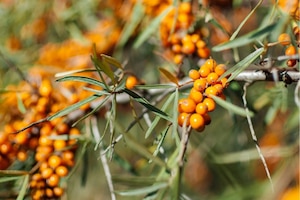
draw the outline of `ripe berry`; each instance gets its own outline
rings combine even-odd
[[[215,60],[213,59],[210,59],[206,60],[207,61],[203,64],[208,67],[210,67],[208,68],[212,71],[214,71],[214,67],[215,68],[217,64]]]
[[[196,80],[200,78],[200,74],[198,70],[192,69],[189,71],[189,77],[194,80]]]
[[[183,43],[183,45],[181,51],[182,53],[187,54],[192,54],[194,53],[196,48],[195,47],[194,43],[190,41],[191,42],[187,42]]]
[[[208,113],[209,112],[213,111],[216,107],[215,101],[212,99],[208,97],[204,99],[203,102],[203,103],[207,105],[208,109]]]
[[[59,181],[60,179],[58,175],[54,173],[54,174],[51,175],[46,181],[47,185],[51,187],[55,187],[58,186]]]
[[[207,76],[207,80],[208,84],[214,84],[216,81],[217,83],[217,81],[219,77],[217,73],[213,72],[211,73]]]
[[[203,94],[195,89],[196,88],[192,88],[190,92],[189,98],[191,98],[196,104],[202,102],[203,98]]]
[[[53,190],[55,196],[58,197],[62,196],[62,195],[64,191],[62,188],[58,187],[54,187]]]
[[[210,68],[209,67],[209,66],[204,65],[200,67],[202,68],[199,69],[200,76],[203,78],[206,78],[211,72]]]
[[[55,169],[55,173],[59,176],[62,177],[66,176],[68,173],[68,168],[62,165],[60,166],[59,166]]]
[[[49,166],[53,168],[54,169],[59,166],[62,162],[62,158],[56,155],[51,155],[48,160],[48,162]]]
[[[226,70],[226,66],[224,64],[220,64],[216,66],[214,70],[215,73],[219,76],[223,75]]]
[[[205,122],[203,116],[197,113],[195,113],[191,115],[190,120],[190,124],[192,128],[197,130],[203,127],[204,125],[205,127]]]
[[[289,56],[292,55],[296,54],[296,48],[292,45],[290,45],[285,51],[285,55]]]
[[[137,86],[138,80],[135,76],[129,76],[126,80],[125,87],[128,89],[133,89],[135,86],[136,84]]]
[[[53,169],[49,167],[44,169],[41,171],[41,176],[45,179],[49,178],[53,173]]]
[[[202,102],[203,103],[198,103],[196,107],[196,113],[200,114],[201,115],[202,115],[208,112],[208,108],[207,105]]]
[[[218,91],[214,86],[210,86],[206,88],[205,93],[209,98],[210,96],[211,95],[217,96],[218,95]]]
[[[280,34],[278,38],[278,42],[283,45],[289,45],[291,43],[291,39],[289,34],[285,33],[281,33],[283,34]]]
[[[189,118],[190,114],[186,113],[180,113],[178,116],[178,124],[179,126],[183,126],[184,124],[184,122],[186,122],[186,126],[189,126],[190,124]]]
[[[194,87],[197,91],[202,92],[205,90],[207,83],[206,79],[201,78],[199,79],[198,79],[194,82],[193,87],[193,89]]]
[[[195,101],[189,98],[186,98],[181,101],[180,108],[183,112],[188,113],[193,113],[195,109],[196,105],[196,103],[194,102]]]
[[[197,53],[200,58],[208,58],[210,55],[210,49],[207,47],[203,47],[205,48],[199,48],[197,49]]]

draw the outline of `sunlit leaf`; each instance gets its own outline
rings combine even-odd
[[[134,48],[138,48],[143,43],[154,33],[158,31],[161,22],[164,17],[172,10],[173,6],[169,6],[154,19],[153,20],[138,37],[134,44]]]
[[[101,82],[95,79],[89,78],[90,77],[78,76],[68,76],[55,80],[59,82],[68,81],[75,81],[87,83],[93,85],[99,86],[103,88],[105,88],[105,85]]]
[[[263,39],[264,38],[270,34],[277,27],[277,23],[274,23],[260,29],[255,30],[247,34],[230,41],[229,41],[213,47],[212,50],[217,52],[220,51],[228,49],[230,49],[246,45],[246,44],[250,44],[252,42]]]
[[[169,121],[171,121],[170,117],[164,112],[156,107],[150,104],[147,100],[131,90],[125,89],[124,88],[124,92],[131,96],[133,99],[141,104],[151,111],[158,115],[159,116]]]
[[[26,109],[24,104],[20,96],[21,95],[17,95],[17,100],[18,110],[23,114],[27,113],[26,112]]]
[[[25,198],[26,192],[28,187],[29,181],[29,175],[25,175],[24,178],[21,189],[20,190],[18,195],[17,200],[24,200]]]
[[[74,104],[69,106],[64,109],[57,112],[51,116],[50,116],[46,119],[49,120],[49,121],[59,117],[61,117],[68,114],[73,111],[77,110],[78,109],[82,106],[98,98],[99,98],[99,96],[93,95]]]
[[[239,73],[243,71],[255,60],[261,55],[264,50],[264,48],[260,48],[250,54],[242,60],[237,63],[237,64],[226,71],[220,78],[220,79],[229,75],[231,76],[228,78],[228,82],[229,82],[235,78]]]
[[[178,79],[170,72],[167,70],[163,68],[159,68],[160,72],[166,76],[169,80],[177,85],[180,85],[178,83]]]
[[[151,89],[165,89],[174,88],[174,85],[166,84],[149,84],[145,85],[136,85],[135,88],[140,89],[148,90]]]
[[[158,183],[160,184],[155,184],[150,186],[136,189],[123,191],[116,191],[117,194],[124,196],[130,196],[145,195],[149,193],[152,193],[158,190],[166,188],[169,185],[166,183]]]
[[[94,64],[96,68],[97,68],[105,74],[114,82],[115,82],[115,78],[114,73],[107,62],[104,60],[100,60],[95,56],[93,56],[91,57]]]
[[[244,108],[239,107],[222,99],[219,97],[215,96],[211,96],[211,98],[213,98],[216,102],[218,104],[224,108],[230,111],[231,112],[241,116],[246,117],[247,115],[247,113]],[[249,112],[249,116],[252,117],[254,116],[254,113],[250,111]]]
[[[119,61],[112,57],[104,54],[99,55],[103,58],[101,59],[103,59],[108,63],[113,66],[117,68],[123,69],[122,66]]]

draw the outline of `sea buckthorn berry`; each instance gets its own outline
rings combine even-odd
[[[54,169],[58,167],[62,162],[62,158],[57,155],[51,155],[48,160],[48,163],[50,167]]]
[[[214,69],[217,65],[216,61],[215,60],[210,58],[211,59],[206,60],[204,64],[206,66],[208,66],[211,71],[214,71]]]
[[[189,98],[184,98],[186,99],[183,99],[180,105],[180,107],[183,112],[189,113],[193,113],[195,111],[196,103],[194,102],[195,101]]]
[[[186,122],[186,126],[189,126],[190,125],[190,121],[189,120],[190,114],[186,113],[180,113],[178,116],[178,124],[179,126],[183,126],[184,124],[184,122]]]
[[[32,175],[31,180],[39,181],[42,180],[42,177],[40,173],[37,173]]]
[[[64,191],[61,187],[54,187],[53,190],[55,196],[58,197],[62,196],[62,195]]]
[[[205,127],[205,122],[203,116],[197,113],[195,113],[191,115],[190,120],[190,124],[193,129],[197,130],[203,127],[204,125]]]
[[[52,86],[50,80],[46,79],[44,79],[44,81],[43,79],[39,88],[39,93],[40,95],[45,97],[49,97],[52,91]]]
[[[196,42],[196,45],[197,49],[204,49],[202,48],[206,47],[206,45],[205,41],[204,41],[200,39]]]
[[[280,34],[278,38],[278,42],[283,45],[287,45],[291,44],[291,40],[290,35],[286,33],[281,33],[283,34]]]
[[[11,143],[7,142],[6,142],[0,145],[0,152],[5,155],[6,154],[7,154],[12,150],[12,146]]]
[[[54,174],[51,175],[46,181],[47,185],[51,187],[55,187],[58,186],[60,179],[58,175],[54,173]]]
[[[205,123],[205,125],[209,125],[211,122],[211,118],[209,114],[207,113],[206,113],[202,115],[204,119]]]
[[[192,10],[191,4],[188,2],[183,2],[179,4],[179,12],[189,14]]]
[[[18,132],[20,133],[16,134],[15,138],[15,142],[18,144],[24,145],[28,140],[28,133],[24,131],[22,132]]]
[[[217,73],[213,72],[211,73],[207,76],[207,80],[208,84],[213,84],[217,82],[219,77]]]
[[[214,86],[210,86],[206,88],[205,93],[209,98],[211,95],[217,96],[218,95],[218,91]]]
[[[222,93],[223,91],[223,87],[221,83],[219,83],[212,86],[215,88],[216,88],[217,92],[218,95]]]
[[[64,140],[54,140],[53,145],[54,149],[59,151],[63,149],[67,146],[67,142]]]
[[[192,43],[192,39],[191,35],[187,34],[181,39],[182,44],[187,43]]]
[[[45,193],[48,198],[53,198],[54,194],[52,189],[50,188],[46,188]]]
[[[203,94],[195,89],[196,88],[192,88],[190,92],[189,98],[193,100],[196,104],[202,102],[203,98]]]
[[[62,165],[60,166],[59,166],[55,169],[55,173],[59,176],[62,177],[66,176],[68,173],[68,168]]]
[[[175,53],[181,53],[182,49],[181,45],[179,44],[176,44],[172,45],[172,51]]]
[[[68,124],[64,123],[60,123],[56,125],[56,130],[58,134],[65,134],[69,131],[69,127]]]
[[[189,71],[189,77],[194,80],[196,80],[200,78],[200,74],[198,70],[192,69]]]
[[[17,159],[22,162],[26,161],[26,160],[28,156],[27,152],[23,150],[20,150],[17,154]]]
[[[285,55],[289,56],[292,55],[296,54],[296,52],[297,52],[295,47],[292,45],[290,45],[285,51]]]
[[[209,112],[213,111],[216,107],[215,101],[212,99],[208,97],[204,99],[203,102],[203,103],[207,105],[208,109],[208,113]]]
[[[196,113],[200,114],[201,115],[202,115],[208,112],[208,108],[207,105],[202,102],[200,103],[198,103],[196,107]]]
[[[195,47],[194,43],[190,41],[191,42],[187,42],[183,43],[183,45],[181,49],[181,52],[185,54],[192,54],[194,53],[196,48]]]
[[[52,146],[53,142],[53,140],[49,139],[48,136],[40,136],[39,141],[39,145],[42,146]]]
[[[202,78],[200,79],[198,79],[194,82],[193,87],[193,89],[194,87],[197,91],[202,92],[205,90],[207,84],[207,80]]]
[[[125,87],[128,89],[133,89],[138,83],[138,79],[134,76],[129,76],[126,80]]]
[[[208,47],[204,47],[202,48],[198,48],[197,51],[197,55],[201,58],[208,58],[210,55],[210,49]]]
[[[200,35],[198,34],[192,34],[191,37],[191,41],[196,44],[200,39]]]
[[[181,42],[180,36],[177,34],[175,33],[171,35],[170,38],[170,42],[173,44],[180,44]]]
[[[218,65],[214,68],[214,72],[219,76],[223,75],[224,74],[226,70],[226,66],[224,64],[220,64]]]
[[[41,170],[41,175],[44,179],[48,179],[53,173],[53,169],[49,167],[50,168],[47,168],[42,171]]]
[[[223,88],[227,87],[228,83],[227,81],[229,80],[225,77],[221,79],[221,83],[223,87]]]
[[[199,70],[200,75],[202,78],[206,78],[211,72],[210,68],[208,66],[204,65],[202,66],[201,67]]]
[[[184,56],[181,54],[176,54],[175,56],[174,54],[173,61],[175,64],[181,64],[183,60]]]

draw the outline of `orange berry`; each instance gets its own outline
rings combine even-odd
[[[217,65],[216,61],[215,60],[210,58],[211,59],[206,60],[204,64],[204,65],[208,66],[211,71],[214,71],[214,69]]]
[[[40,134],[43,135],[47,136],[51,134],[52,128],[51,124],[50,123],[46,123],[45,125],[44,123],[40,130]]]
[[[296,54],[296,48],[292,45],[290,45],[285,51],[285,55],[289,56],[292,55]]]
[[[207,80],[208,84],[213,84],[217,82],[219,77],[217,73],[213,72],[211,73],[207,76]]]
[[[209,98],[210,96],[211,95],[217,96],[218,95],[218,91],[215,87],[211,86],[210,86],[206,88],[205,93]]]
[[[204,65],[203,64],[199,70],[200,76],[203,78],[205,78],[212,72],[208,66]]]
[[[219,83],[212,86],[215,88],[216,88],[217,92],[218,95],[222,93],[223,92],[223,88],[222,84]]]
[[[44,81],[43,79],[39,88],[39,94],[44,97],[49,97],[52,91],[52,86],[50,80],[46,79],[44,79]]]
[[[195,109],[196,105],[196,103],[194,102],[195,101],[189,98],[184,98],[186,99],[183,99],[180,105],[181,110],[184,112],[189,113],[193,113]]]
[[[194,87],[197,91],[202,92],[205,90],[207,83],[206,79],[200,78],[202,79],[199,79],[195,80],[194,84],[193,85],[193,89]]]
[[[53,168],[54,169],[58,167],[62,162],[62,158],[56,155],[53,155],[49,157],[48,162],[49,166]]]
[[[69,127],[68,124],[67,124],[63,122],[64,123],[60,123],[56,125],[56,130],[58,134],[65,134],[69,131]]]
[[[193,129],[197,130],[203,127],[204,125],[205,127],[205,122],[203,116],[197,113],[195,113],[191,115],[190,120],[190,124]]]
[[[202,115],[208,112],[208,108],[207,105],[202,102],[203,103],[198,103],[196,107],[196,113],[200,114],[201,115]]]
[[[202,47],[204,48],[199,48],[197,49],[197,53],[200,58],[208,58],[210,55],[210,49],[207,47]]]
[[[52,189],[50,188],[46,188],[45,193],[48,198],[53,198],[54,194]]]
[[[192,39],[191,35],[187,34],[181,39],[181,42],[182,44],[187,43],[192,43]]]
[[[179,12],[189,14],[192,10],[192,8],[191,3],[187,2],[181,2],[183,3],[179,4]]]
[[[194,53],[196,48],[195,47],[194,43],[190,41],[191,42],[187,42],[183,43],[183,45],[181,51],[182,53],[187,54],[192,54]]]
[[[179,35],[174,33],[174,35],[173,33],[170,37],[170,42],[173,44],[180,44],[181,42],[180,36]]]
[[[59,166],[55,169],[55,173],[59,176],[62,177],[66,176],[68,173],[68,168],[62,165],[60,166]]]
[[[176,44],[172,45],[172,51],[175,53],[181,53],[182,49],[181,45],[179,44]]]
[[[181,54],[176,54],[175,56],[174,54],[173,61],[175,64],[181,64],[183,60],[184,56]]]
[[[191,41],[196,44],[197,44],[197,43],[200,39],[200,35],[198,34],[192,34],[191,37]]]
[[[196,45],[197,49],[204,49],[202,48],[206,47],[206,45],[205,41],[204,41],[200,39],[196,42]]]
[[[64,149],[67,145],[67,142],[64,140],[54,140],[53,145],[54,149],[59,151],[60,150]]]
[[[190,124],[189,118],[190,114],[186,113],[180,113],[178,116],[178,124],[179,126],[183,126],[184,122],[186,122],[186,126],[189,126]]]
[[[213,111],[216,107],[215,101],[212,99],[208,97],[204,99],[203,102],[203,103],[207,105],[208,109],[208,113],[209,112]]]
[[[18,132],[20,133],[16,134],[15,139],[14,141],[18,144],[24,145],[28,140],[28,136],[27,132],[23,131],[24,132]]]
[[[295,59],[290,59],[286,61],[286,65],[289,67],[292,67],[296,65],[297,64],[297,60]]]
[[[40,136],[39,141],[39,145],[42,146],[52,146],[53,142],[53,140],[49,139],[48,136]]]
[[[7,142],[6,142],[2,144],[1,144],[0,148],[0,152],[5,155],[6,154],[7,154],[12,150],[12,146],[11,143]]]
[[[202,102],[203,98],[203,94],[195,89],[196,88],[192,88],[189,95],[189,98],[193,100],[196,104]]]
[[[41,171],[41,175],[44,179],[48,179],[53,173],[53,169],[49,167]]]
[[[198,70],[192,69],[189,71],[189,77],[194,80],[196,80],[200,78],[200,74]]]
[[[289,34],[285,33],[281,33],[283,34],[280,34],[278,38],[278,42],[283,45],[289,45],[291,43],[291,39]]]
[[[32,175],[31,180],[39,181],[42,180],[42,177],[40,173],[37,173]]]
[[[226,86],[227,88],[228,82],[227,83],[228,79],[227,78],[223,78],[221,79],[221,83],[224,89]]]
[[[56,174],[52,174],[46,181],[47,185],[51,187],[55,187],[59,185],[58,184],[60,179],[58,175]]]
[[[26,161],[26,160],[28,156],[27,152],[23,150],[20,150],[17,154],[17,156],[18,160],[22,162]]]
[[[128,89],[133,89],[138,83],[138,79],[134,76],[129,76],[126,80],[125,87]]]
[[[226,70],[226,66],[224,64],[220,64],[218,65],[214,68],[214,72],[219,76],[223,75],[224,74]]]
[[[64,191],[61,187],[54,187],[53,189],[54,195],[58,197],[62,196],[62,195]]]

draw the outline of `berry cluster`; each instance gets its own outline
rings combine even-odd
[[[223,89],[227,86],[227,78],[223,78],[219,81],[219,77],[225,73],[227,67],[223,64],[219,64],[217,65],[216,61],[212,59],[208,59],[200,68],[199,70],[193,69],[189,70],[189,76],[193,81],[193,87],[190,92],[188,97],[179,100],[178,105],[179,116],[178,117],[178,124],[181,126],[191,126],[195,130],[200,132],[204,130],[205,126],[211,123],[211,119],[208,113],[213,111],[215,109],[216,105],[215,101],[211,97],[212,95],[220,97],[224,99]]]
[[[195,29],[194,31],[190,32],[187,31],[194,21],[194,17],[192,11],[192,7],[191,2],[181,2],[178,7],[178,16],[176,16],[176,9],[172,10],[162,21],[160,27],[160,33],[161,39],[163,46],[169,49],[173,58],[174,63],[180,64],[185,56],[192,55],[198,56],[200,58],[208,58],[210,55],[210,49],[206,46],[206,42],[202,39],[207,35],[208,30],[203,28],[201,29]]]
[[[279,34],[278,41],[281,45],[286,46],[285,53],[285,55],[290,56],[295,55],[300,53],[300,49],[295,46],[292,44],[290,35],[286,33]],[[297,42],[299,47],[300,39],[300,30],[299,26],[295,26],[293,29],[293,32],[296,39],[296,44]],[[297,59],[291,59],[287,60],[286,64],[288,67],[292,67],[296,66],[297,62],[299,62],[299,60]],[[297,51],[298,48],[298,52]]]

